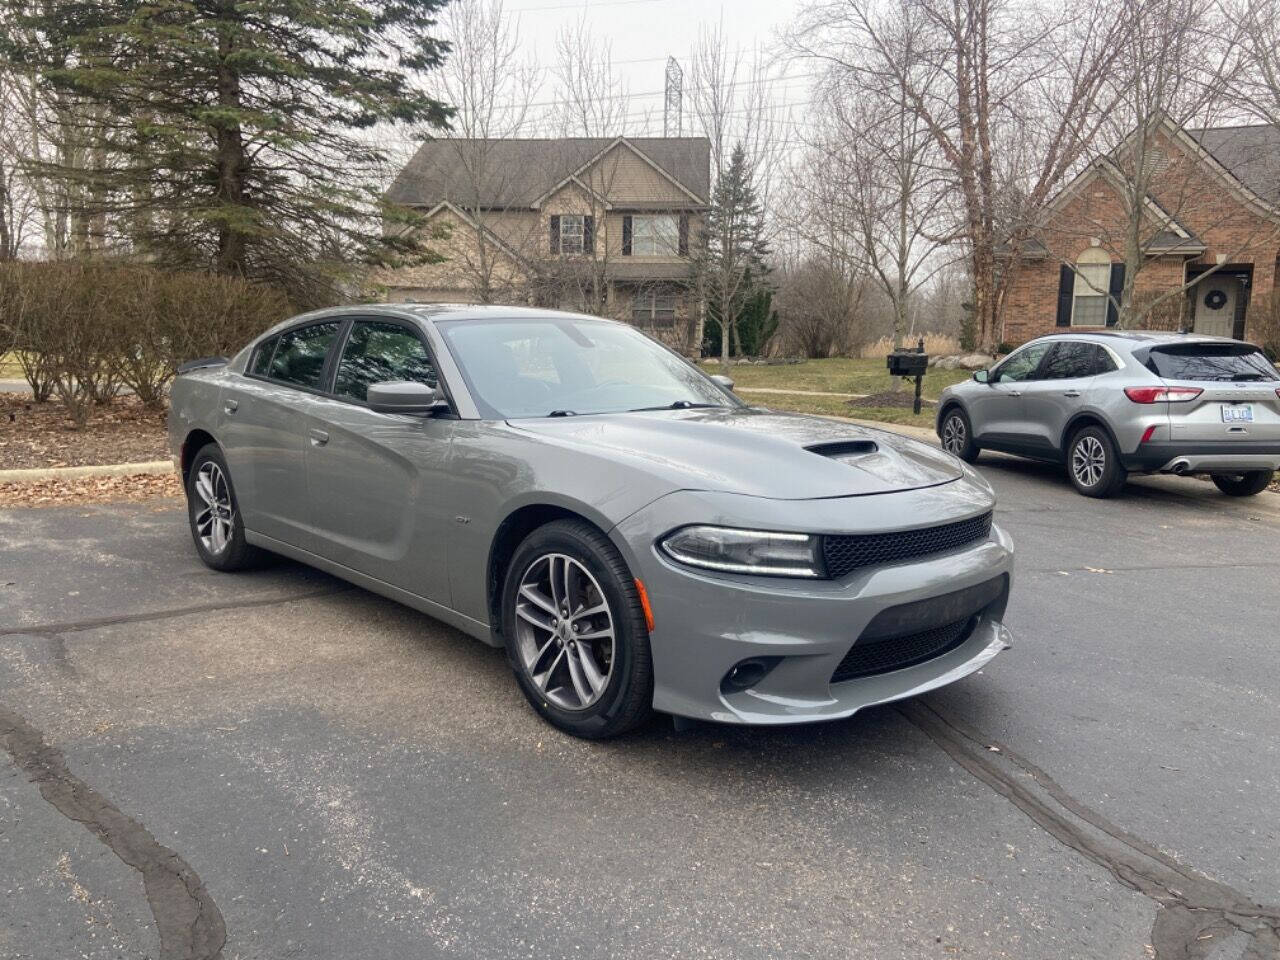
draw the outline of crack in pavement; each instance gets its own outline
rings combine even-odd
[[[39,625],[0,627],[0,637],[11,636],[40,636],[90,630],[113,625],[154,621],[180,617],[199,613],[235,609],[243,609],[289,603],[341,594],[355,588],[350,585],[339,585],[291,595],[256,599],[243,599],[231,602],[219,601],[143,613],[114,615],[77,621]]]
[[[1241,960],[1274,960],[1280,956],[1280,906],[1264,906],[1231,887],[1197,873],[1073,798],[1043,770],[997,741],[985,738],[977,731],[917,700],[898,705],[898,710],[966,770],[1001,795],[1053,837],[1110,872],[1120,883],[1159,904],[1150,938],[1157,960],[1206,960],[1226,936],[1241,932],[1249,939]]]
[[[146,897],[158,929],[160,945],[160,960],[218,960],[227,937],[223,916],[197,874],[177,853],[159,843],[147,829],[124,813],[70,772],[62,752],[44,742],[42,734],[16,713],[0,705],[0,741],[15,763],[37,785],[43,798],[68,819],[84,825],[123,862],[141,874]]]

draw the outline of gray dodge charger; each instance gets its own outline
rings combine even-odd
[[[992,520],[994,497],[987,483],[957,458],[921,442],[841,422],[748,407],[717,379],[628,326],[588,316],[510,307],[383,305],[326,310],[295,317],[265,333],[233,358],[188,363],[173,385],[169,431],[184,476],[194,548],[208,566],[227,572],[251,565],[262,550],[300,560],[431,615],[507,652],[520,688],[543,718],[574,735],[601,739],[633,729],[655,710],[683,717],[753,725],[828,720],[942,686],[976,671],[1009,645],[1003,618],[1011,583],[1012,545]]]

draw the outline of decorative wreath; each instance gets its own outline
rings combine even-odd
[[[1213,289],[1206,293],[1204,300],[1204,305],[1208,308],[1214,310],[1222,308],[1227,303],[1227,296],[1225,292],[1219,289]]]

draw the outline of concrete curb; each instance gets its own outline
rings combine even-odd
[[[148,462],[51,468],[35,468],[0,470],[0,484],[18,482],[28,482],[55,479],[72,479],[84,477],[101,476],[162,475],[176,472],[174,463],[170,460]]]

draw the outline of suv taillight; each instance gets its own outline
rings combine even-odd
[[[1131,401],[1141,404],[1153,404],[1159,402],[1185,402],[1195,399],[1203,392],[1201,388],[1179,387],[1127,387],[1124,391],[1126,395]]]

